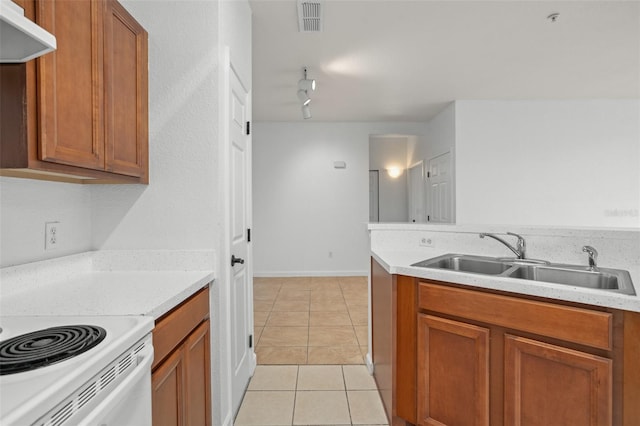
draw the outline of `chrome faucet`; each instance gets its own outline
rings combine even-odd
[[[513,246],[503,239],[494,234],[488,233],[480,233],[479,238],[490,237],[502,243],[503,244],[516,255],[518,259],[525,259],[526,249],[526,244],[525,239],[521,236],[517,234],[511,232],[507,232],[508,235],[514,236],[518,238],[515,249]]]
[[[598,271],[597,262],[598,253],[596,249],[595,248],[591,246],[586,245],[582,247],[582,251],[587,253],[588,255],[588,260],[589,266],[591,271]]]

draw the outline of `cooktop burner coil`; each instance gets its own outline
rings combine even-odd
[[[0,375],[13,374],[32,370],[65,360],[80,354],[98,345],[106,336],[106,330],[101,327],[90,325],[71,325],[54,327],[16,336],[0,343]]]

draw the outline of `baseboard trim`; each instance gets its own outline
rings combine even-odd
[[[374,371],[374,367],[370,352],[368,352],[365,358],[365,360],[366,366],[369,372],[369,374],[373,375]]]
[[[254,277],[313,277],[352,276],[368,276],[368,270],[363,270],[361,271],[254,271]]]

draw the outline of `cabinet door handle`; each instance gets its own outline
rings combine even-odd
[[[236,263],[244,264],[245,263],[244,259],[240,258],[236,258],[235,255],[232,254],[231,261],[231,265],[232,267],[235,266]]]

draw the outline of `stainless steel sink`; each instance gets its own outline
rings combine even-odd
[[[542,266],[521,266],[512,271],[508,275],[509,277],[575,286],[587,288],[618,291],[627,294],[635,294],[631,282],[629,274],[625,271],[600,268],[596,271],[591,271],[588,267],[580,268],[575,267],[569,268],[562,265],[555,265],[550,267]]]
[[[456,271],[482,274],[493,275],[501,274],[511,268],[512,264],[507,263],[494,258],[478,256],[449,254],[413,264],[413,266],[442,269],[446,269]]]
[[[629,273],[623,270],[604,268],[593,270],[585,266],[558,264],[552,264],[544,261],[523,259],[501,258],[456,254],[447,254],[445,255],[415,263],[411,266],[439,269],[478,274],[500,276],[518,279],[528,280],[610,291],[625,294],[634,295],[635,291]]]

